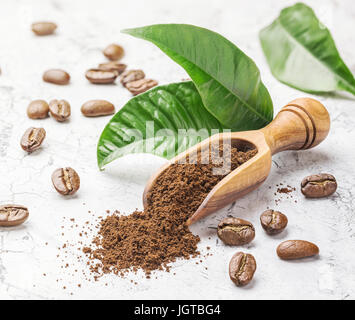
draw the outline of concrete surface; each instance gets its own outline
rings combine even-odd
[[[323,102],[329,109],[332,121],[331,133],[325,142],[313,150],[302,152],[285,152],[275,156],[271,174],[263,186],[229,207],[211,216],[191,229],[202,237],[199,249],[206,254],[206,246],[210,246],[212,255],[196,266],[195,260],[174,262],[171,273],[157,272],[155,278],[148,280],[140,273],[124,279],[111,275],[106,276],[98,281],[88,281],[82,272],[88,274],[85,262],[77,262],[79,240],[86,241],[90,239],[78,235],[81,224],[114,209],[129,213],[136,208],[142,208],[141,197],[145,183],[149,177],[165,160],[149,155],[132,155],[116,161],[103,172],[99,171],[96,164],[96,142],[109,117],[88,119],[81,115],[80,106],[89,99],[102,98],[113,102],[118,109],[131,98],[130,93],[119,85],[97,86],[89,84],[84,75],[85,70],[105,60],[101,51],[108,43],[118,42],[126,48],[126,56],[123,61],[133,68],[141,68],[152,78],[161,84],[178,81],[186,77],[185,72],[151,44],[119,33],[123,28],[170,22],[187,23],[203,26],[223,34],[253,58],[261,71],[263,81],[269,90],[275,105],[275,113],[286,103],[295,98],[309,95],[285,86],[272,77],[258,43],[258,31],[277,16],[281,8],[294,1],[236,1],[180,0],[124,1],[106,0],[48,1],[2,0],[0,6],[0,65],[2,72],[0,81],[0,204],[15,203],[26,205],[30,210],[30,219],[22,226],[8,229],[0,228],[0,299],[63,299],[67,298],[128,299],[142,298],[153,299],[165,298],[170,299],[351,299],[355,298],[355,236],[354,201],[355,119],[354,98],[344,93],[314,97]],[[213,228],[227,213],[253,221],[256,228],[256,240],[241,250],[252,253],[256,258],[258,267],[253,282],[245,288],[238,288],[228,279],[227,268],[229,260],[238,248],[224,247],[217,239]],[[307,1],[331,30],[342,56],[350,68],[355,72],[354,33],[355,6],[353,1],[319,1]],[[72,117],[68,123],[59,123],[50,118],[38,121],[27,119],[26,108],[31,99],[65,98],[72,104]],[[319,200],[305,200],[298,187],[305,175],[321,172],[332,173],[338,178],[339,190],[330,198]],[[319,245],[321,252],[320,257],[294,262],[280,261],[274,252],[278,244],[285,239],[302,239],[313,241]],[[75,197],[63,198],[52,187],[50,177],[55,168],[71,165],[81,175],[82,187]],[[288,230],[276,237],[266,236],[259,223],[259,215],[268,206],[282,211],[289,216]],[[20,147],[19,141],[25,129],[30,126],[43,126],[47,131],[47,137],[41,150],[28,156]],[[58,67],[66,70],[73,76],[69,86],[58,86],[42,82],[41,77],[44,70]],[[47,37],[35,37],[30,30],[31,23],[37,20],[54,20],[59,26],[55,35]],[[274,194],[280,182],[297,187],[291,198]],[[67,242],[75,245],[65,251],[57,249]],[[280,198],[279,205],[275,205],[274,200]],[[66,269],[62,260],[70,265]],[[75,218],[74,228],[70,218]]]

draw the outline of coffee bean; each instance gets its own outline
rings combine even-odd
[[[45,139],[46,133],[45,129],[41,128],[36,128],[30,127],[32,128],[27,129],[21,139],[20,143],[23,150],[28,152],[29,153],[30,153],[40,148],[41,145],[44,139]]]
[[[53,34],[57,27],[57,26],[55,23],[51,22],[37,22],[32,24],[32,31],[37,35],[41,36]]]
[[[218,236],[226,245],[230,245],[234,246],[243,245],[251,242],[255,237],[255,230],[252,224],[245,220],[233,217],[229,217],[224,219],[219,223],[217,232]]]
[[[285,215],[278,211],[270,210],[266,210],[260,217],[261,224],[264,230],[270,235],[272,235],[280,233],[285,229],[288,223],[288,219],[287,219],[286,215]]]
[[[52,175],[52,182],[54,187],[57,191],[59,193],[63,195],[72,195],[77,192],[80,187],[80,180],[79,176],[74,169],[70,168],[71,167],[67,167],[65,168],[60,168],[54,171]]]
[[[70,76],[66,71],[59,69],[51,69],[46,71],[45,71],[43,75],[43,79],[46,83],[47,82],[60,85],[64,85],[68,84],[70,80]]]
[[[81,110],[82,114],[87,117],[92,117],[108,115],[112,114],[115,112],[115,108],[113,104],[107,101],[103,100],[92,100],[88,101],[82,105]]]
[[[232,258],[229,265],[229,275],[231,280],[238,286],[244,286],[248,284],[252,279],[256,270],[256,262],[254,257],[250,254],[246,254],[242,252],[237,252]]]
[[[337,189],[337,183],[335,177],[332,175],[324,173],[309,176],[303,179],[301,185],[301,190],[304,195],[308,198],[317,198],[326,197],[333,194]]]
[[[98,68],[105,71],[117,71],[118,75],[122,74],[125,70],[127,66],[126,64],[121,63],[113,61],[111,62],[103,63],[99,64],[99,66]]]
[[[121,77],[121,82],[123,86],[125,86],[130,82],[139,80],[145,78],[145,73],[141,70],[128,70],[124,72]]]
[[[314,244],[310,242],[301,240],[287,240],[289,241],[282,242],[277,248],[277,254],[281,259],[286,260],[290,260],[303,258],[313,256],[318,254],[319,252],[319,248]]]
[[[5,227],[16,226],[21,224],[26,221],[29,216],[29,212],[27,208],[21,205],[13,205],[9,204],[7,205],[0,205],[0,225],[1,227]]]
[[[50,113],[53,118],[59,122],[61,122],[65,121],[70,117],[71,113],[71,108],[69,103],[65,100],[59,100],[55,99],[50,101],[49,106]]]
[[[114,83],[114,82],[118,75],[118,72],[115,70],[109,70],[95,69],[91,69],[87,71],[85,75],[86,77],[91,83],[96,84],[109,84]]]
[[[27,109],[27,114],[29,118],[34,119],[43,119],[47,117],[48,117],[49,107],[48,103],[46,101],[42,100],[33,100],[29,105]]]
[[[108,59],[113,61],[118,60],[122,58],[124,54],[124,49],[120,46],[115,44],[111,44],[105,48],[103,52],[103,53]]]
[[[126,88],[134,95],[137,95],[146,91],[158,85],[158,82],[154,80],[148,79],[141,79],[139,80],[133,81],[126,84]]]

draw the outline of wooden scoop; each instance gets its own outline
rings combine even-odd
[[[209,147],[211,143],[223,143],[223,139],[231,139],[231,144],[236,147],[247,146],[255,146],[258,151],[254,157],[240,166],[225,177],[212,189],[195,213],[188,219],[187,224],[189,225],[210,214],[226,206],[260,186],[266,179],[271,169],[272,155],[285,150],[303,150],[312,148],[324,140],[328,134],[330,127],[330,118],[326,109],[319,101],[309,98],[299,98],[284,106],[273,121],[269,125],[264,128],[259,130],[216,134],[178,155],[163,166],[151,177],[146,186],[143,196],[144,207],[147,208],[149,194],[158,178],[171,164],[175,163],[189,155]]]

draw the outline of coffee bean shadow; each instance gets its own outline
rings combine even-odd
[[[50,38],[60,37],[59,36],[59,34],[55,32],[54,32],[50,34]],[[32,36],[33,40],[38,41],[38,38],[41,38],[42,36],[35,35],[33,32]],[[44,37],[46,37],[45,35]]]
[[[241,246],[231,246],[229,247],[235,248],[239,248],[249,250],[254,249],[258,247],[258,246],[254,241],[256,240],[254,240],[248,244]]]
[[[248,290],[253,290],[253,289],[256,285],[258,281],[256,278],[253,278],[251,282],[248,284],[244,286],[238,287],[237,288],[237,289],[241,290],[250,291]]]
[[[285,260],[279,259],[283,262],[293,264],[311,263],[314,263],[316,261],[321,260],[320,254],[316,256],[310,257],[298,259],[290,260]]]
[[[109,86],[113,87],[117,87],[118,85],[118,84],[114,82],[115,83],[97,83],[93,84],[95,83],[89,83],[92,85],[106,87],[111,87]]]
[[[289,232],[288,229],[285,229],[285,230],[278,234],[273,235],[269,235],[265,233],[267,236],[273,239],[278,240],[283,240],[288,237]]]
[[[340,194],[337,192],[336,192],[330,196],[326,197],[318,198],[306,198],[305,196],[305,201],[314,202],[325,201],[329,200],[334,201],[340,197]]]
[[[41,155],[42,152],[46,152],[46,148],[45,146],[41,146],[40,148],[30,153],[24,151],[23,159],[28,158],[28,157],[35,158],[37,156]]]
[[[57,194],[62,198],[60,199],[65,200],[67,201],[80,199],[80,195],[76,193],[73,195],[63,195]],[[80,188],[79,191],[77,192],[80,192]]]

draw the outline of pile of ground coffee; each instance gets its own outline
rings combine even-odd
[[[92,246],[83,249],[91,261],[90,265],[91,271],[101,274],[112,272],[122,276],[129,270],[136,271],[143,268],[148,277],[152,270],[169,270],[168,263],[173,262],[178,258],[188,258],[198,256],[197,245],[201,238],[192,234],[185,223],[188,218],[194,213],[214,186],[226,176],[230,171],[222,175],[214,175],[213,170],[217,164],[201,164],[201,158],[194,164],[173,164],[161,175],[148,196],[148,207],[144,212],[136,211],[128,216],[124,216],[117,212],[103,219],[100,223],[100,227],[97,237],[94,238]],[[230,149],[231,159],[231,171],[257,154],[257,149],[245,149],[241,151],[234,147]],[[223,151],[223,145],[218,151]]]

